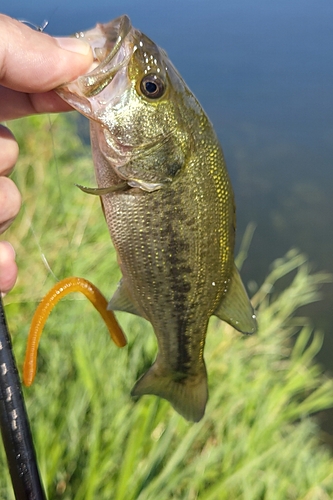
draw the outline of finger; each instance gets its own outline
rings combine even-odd
[[[74,109],[60,98],[56,93],[52,91],[36,94],[31,94],[19,92],[5,87],[0,87],[0,100],[1,104],[0,111],[0,121],[5,121],[33,114],[71,111]]]
[[[17,278],[17,266],[15,260],[15,252],[12,246],[8,242],[4,241],[0,241],[0,292],[3,294],[8,293],[15,283]]]
[[[46,34],[33,30],[27,26],[5,15],[0,15],[0,83],[5,86],[21,92],[35,93],[48,91],[63,83],[70,81],[87,71],[93,60],[92,52],[88,43],[75,38],[55,39]]]
[[[16,162],[18,157],[19,151],[18,145],[12,133],[4,126],[0,125],[0,176],[7,175],[11,172]]]
[[[19,192],[16,186],[12,180],[6,177],[0,177],[0,201],[1,199],[0,208],[0,233],[4,232],[9,226],[15,218],[19,211],[21,204],[21,197]]]

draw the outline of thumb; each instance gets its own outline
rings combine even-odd
[[[61,84],[72,80],[81,74],[85,73],[93,62],[92,52],[88,43],[75,38],[53,38],[47,34],[35,31],[24,24],[0,13],[0,84],[16,91],[34,93],[46,92]]]

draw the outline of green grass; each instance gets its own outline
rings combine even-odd
[[[130,397],[130,390],[138,376],[151,364],[156,353],[156,343],[150,324],[128,314],[117,315],[129,340],[127,348],[119,349],[113,345],[99,316],[87,301],[76,295],[62,301],[51,315],[44,331],[39,351],[37,376],[33,386],[24,391],[41,471],[49,499],[180,500],[320,500],[333,498],[333,464],[331,452],[323,445],[320,430],[311,415],[333,405],[333,383],[314,360],[322,341],[322,333],[312,331],[307,319],[296,316],[298,308],[319,298],[319,286],[329,279],[325,274],[312,274],[305,257],[296,251],[290,251],[286,256],[274,263],[266,280],[253,299],[258,310],[259,332],[251,337],[244,337],[213,317],[210,323],[205,354],[209,377],[210,397],[205,417],[199,424],[190,424],[176,414],[167,402],[148,395],[135,403]],[[82,194],[73,184],[94,185],[93,171],[89,154],[73,131],[73,120],[60,117],[34,117],[14,123],[13,128],[20,143],[21,157],[14,176],[23,194],[24,206],[20,215],[7,235],[17,249],[20,276],[16,288],[6,297],[6,308],[18,364],[22,365],[29,322],[38,301],[58,279],[71,275],[83,276],[94,282],[109,297],[119,280],[119,271],[97,197]],[[2,448],[0,458],[0,499],[14,499]]]

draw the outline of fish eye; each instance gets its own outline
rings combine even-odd
[[[151,99],[158,99],[164,94],[165,90],[165,85],[163,81],[158,76],[153,74],[149,74],[144,77],[141,81],[140,85],[140,89],[143,95]]]

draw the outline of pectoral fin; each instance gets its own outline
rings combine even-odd
[[[118,287],[113,296],[109,302],[107,308],[108,310],[117,311],[122,311],[141,316],[137,309],[133,304],[129,294],[126,286],[122,280],[118,283]]]
[[[124,191],[130,188],[127,182],[121,182],[121,183],[113,185],[108,187],[102,188],[91,188],[77,184],[76,185],[79,189],[85,193],[99,196],[119,191]]]
[[[234,266],[229,289],[214,313],[217,317],[226,322],[239,331],[243,333],[251,334],[255,332],[257,328],[257,324],[256,317],[236,266]]]

